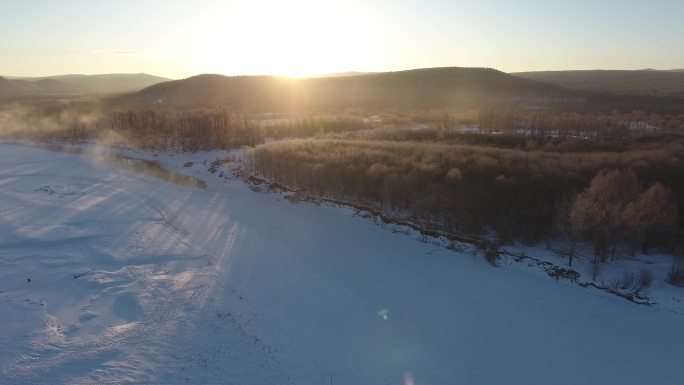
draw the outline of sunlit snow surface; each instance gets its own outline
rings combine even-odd
[[[182,186],[93,161],[85,156],[0,144],[0,384],[112,382],[270,384],[544,384],[681,384],[684,346],[684,316],[657,308],[642,307],[608,294],[587,290],[522,270],[493,267],[468,252],[458,253],[416,241],[416,237],[393,233],[355,215],[351,209],[291,203],[278,194],[253,192],[239,180],[221,178],[206,171],[215,154],[159,155],[161,164],[207,181],[207,189]],[[190,159],[194,166],[182,167]]]

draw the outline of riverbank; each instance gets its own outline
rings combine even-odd
[[[99,382],[297,384],[405,383],[409,377],[417,384],[490,383],[504,384],[657,383],[676,382],[680,377],[678,352],[684,341],[680,330],[684,319],[678,314],[638,305],[608,294],[583,289],[522,267],[495,268],[469,250],[448,250],[358,216],[352,208],[291,202],[285,195],[268,191],[256,192],[229,173],[230,163],[210,170],[213,160],[231,155],[223,151],[189,154],[113,149],[112,153],[156,161],[163,167],[206,181],[206,189],[169,183],[147,175],[92,161],[84,156],[2,144],[0,154],[0,321],[5,325],[0,336],[0,382]]]

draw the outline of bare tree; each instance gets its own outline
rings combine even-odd
[[[556,226],[566,246],[565,252],[568,257],[568,265],[572,266],[574,255],[575,257],[579,234],[578,234],[577,228],[573,224],[571,215],[574,203],[574,201],[568,197],[564,197],[561,201],[557,203],[556,212]]]

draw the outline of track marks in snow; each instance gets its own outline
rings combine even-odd
[[[143,313],[143,309],[138,301],[134,292],[125,292],[117,295],[114,300],[112,308],[113,314],[118,317],[129,322],[132,322],[140,318]],[[83,314],[80,318],[83,318]]]

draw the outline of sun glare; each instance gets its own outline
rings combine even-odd
[[[199,45],[195,60],[204,71],[229,74],[271,74],[294,77],[310,76],[325,73],[371,68],[373,59],[376,55],[368,13],[360,8],[339,2],[325,2],[307,1],[275,2],[247,2],[236,5],[225,6],[198,26],[205,34]]]

